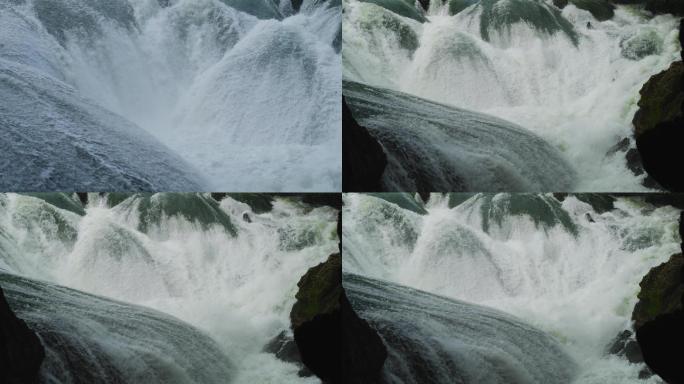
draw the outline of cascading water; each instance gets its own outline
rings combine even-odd
[[[663,262],[679,250],[678,211],[670,207],[654,207],[637,197],[618,198],[612,207],[605,207],[596,196],[568,196],[562,202],[552,195],[513,194],[443,195],[433,194],[425,208],[421,203],[396,205],[397,196],[385,199],[362,194],[345,194],[344,198],[343,243],[345,286],[351,280],[352,300],[378,329],[392,349],[395,342],[387,338],[396,333],[399,341],[411,334],[419,340],[431,338],[442,343],[460,343],[469,348],[477,347],[478,333],[486,340],[499,332],[517,335],[485,320],[478,320],[480,309],[472,309],[457,300],[493,308],[506,314],[490,313],[485,319],[513,316],[542,331],[539,344],[549,337],[560,345],[564,354],[552,361],[562,366],[560,382],[595,383],[661,382],[655,377],[642,381],[638,376],[644,366],[607,352],[609,345],[622,330],[631,329],[631,316],[641,280],[651,268]],[[526,363],[514,354],[508,342],[519,346],[527,357],[543,359],[544,349],[509,339],[496,346],[485,340],[479,349],[481,356],[497,356],[529,373]],[[421,365],[458,367],[464,363],[467,349],[458,349],[462,354],[438,354],[439,359],[427,356]],[[486,382],[547,383],[533,374],[508,380],[487,377]],[[367,305],[375,300],[402,303],[407,311],[394,311],[379,305]],[[424,291],[416,293],[415,314],[411,314],[410,296],[394,283]],[[471,370],[452,368],[466,378],[462,382],[477,382]],[[411,376],[398,370],[396,382],[413,382]],[[466,331],[455,330],[448,325],[463,323]],[[403,359],[413,358],[409,347]],[[487,363],[475,365],[487,372]],[[549,364],[541,363],[538,370]]]
[[[548,0],[432,0],[425,16],[406,0],[345,0],[343,17],[344,33],[343,75],[346,80],[406,93],[439,103],[492,115],[515,123],[537,135],[559,150],[577,175],[568,189],[564,187],[565,174],[554,189],[541,189],[533,183],[526,187],[526,191],[570,190],[585,191],[641,191],[644,174],[637,176],[628,167],[628,148],[634,148],[631,121],[636,111],[640,88],[651,76],[663,70],[679,57],[678,18],[667,15],[653,17],[635,6],[617,6],[613,16],[604,21],[611,8],[599,0],[573,1],[561,11]],[[513,142],[504,147],[491,146],[485,149],[504,157],[511,153],[524,154],[528,149]],[[468,127],[473,136],[490,134],[487,126],[464,117],[461,125]],[[418,112],[411,122],[418,130],[426,124]],[[490,184],[483,183],[470,190],[495,191]],[[461,152],[460,157],[472,157],[474,163],[478,157]],[[535,180],[540,180],[551,171],[539,173]],[[385,132],[398,128],[394,125],[385,125]],[[615,145],[622,140],[632,142],[619,147]],[[541,164],[528,164],[527,168],[545,167]],[[457,142],[447,144],[457,149]],[[575,3],[594,12],[578,8]],[[450,191],[459,190],[457,183]],[[519,190],[514,186],[506,191]]]
[[[56,0],[0,0],[0,113],[2,184],[13,190],[146,190],[337,191],[341,187],[340,90],[340,54],[341,30],[339,1],[303,0],[292,5],[289,0]]]
[[[298,377],[299,366],[281,361],[263,349],[276,335],[289,330],[289,312],[294,303],[299,277],[338,249],[336,210],[326,207],[314,208],[290,198],[276,199],[271,211],[257,214],[247,205],[227,197],[218,203],[206,194],[106,195],[90,194],[88,206],[84,207],[70,196],[57,194],[30,196],[10,194],[0,196],[0,284],[13,308],[40,336],[48,354],[40,372],[46,382],[74,383],[99,382],[220,383],[319,382],[315,377]]]

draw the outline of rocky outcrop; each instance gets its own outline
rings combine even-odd
[[[0,287],[0,382],[10,384],[22,384],[37,383],[39,370],[45,355],[44,349],[37,335],[28,327],[24,321],[16,317],[6,301],[4,294]]]
[[[681,300],[684,293],[684,285],[682,282],[682,268],[684,265],[684,257],[681,253],[672,256],[669,261],[653,268],[643,279],[640,284],[641,289],[638,295],[639,301],[635,307],[632,316],[635,328],[638,329],[649,321],[653,320],[660,315],[677,311],[682,309],[682,305]]]
[[[354,118],[352,113],[343,96],[342,106],[343,110],[343,189],[348,192],[371,191],[381,191],[381,178],[387,164],[387,157],[382,147],[374,137],[370,135],[366,128],[359,125]]]
[[[295,341],[304,364],[325,383],[371,383],[379,381],[382,367],[387,356],[387,351],[378,334],[363,319],[359,318],[353,310],[342,287],[342,260],[340,254],[334,254],[329,257],[327,261],[312,268],[298,282],[299,290],[296,295],[297,301],[293,307],[290,316]]]
[[[671,257],[668,261],[652,269],[644,278],[640,284],[639,302],[635,307],[633,314],[634,325],[636,330],[636,337],[644,359],[649,368],[668,383],[684,383],[684,371],[681,367],[681,358],[684,354],[684,256],[680,253]],[[684,235],[684,212],[680,217],[680,235]]]
[[[642,88],[640,94],[639,109],[633,120],[635,131],[636,144],[642,159],[643,167],[654,180],[663,187],[672,191],[684,191],[684,179],[678,171],[678,167],[684,159],[684,114],[681,109],[684,102],[684,62],[675,62],[667,70],[652,77]]]
[[[315,374],[325,382],[336,383],[341,382],[342,373],[340,356],[341,346],[341,325],[340,298],[342,294],[341,275],[341,257],[338,253],[329,257],[327,261],[312,268],[301,278],[298,284],[299,289],[296,295],[297,300],[290,313],[291,326],[294,333],[294,338],[299,350],[302,362]]]

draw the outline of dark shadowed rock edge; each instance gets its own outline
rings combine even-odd
[[[344,96],[342,102],[343,115],[342,116],[343,152],[343,190],[347,192],[378,191],[382,190],[381,179],[387,164],[387,157],[382,147],[374,137],[368,132],[366,128],[358,124],[354,118],[352,113],[346,102]]]
[[[16,317],[5,298],[4,293],[0,287],[0,383],[13,384],[24,384],[37,383],[38,381],[40,367],[45,356],[45,351],[37,335],[28,327],[24,321]]]
[[[678,192],[684,191],[684,179],[681,175],[681,164],[684,164],[684,65],[683,61],[676,61],[666,70],[653,76],[645,83],[640,92],[639,109],[633,119],[635,141],[643,167],[651,178],[665,189]],[[684,1],[672,1],[673,7],[675,3],[680,7],[684,9]],[[680,42],[684,31],[684,20],[680,25]],[[661,5],[669,2],[663,1]],[[684,13],[679,9],[680,14]]]
[[[639,345],[643,358],[648,367],[668,383],[684,383],[684,369],[682,369],[682,356],[684,356],[684,256],[680,253],[673,256],[666,262],[652,269],[643,279],[640,285],[639,301],[635,307],[632,317],[636,331],[636,339]],[[684,237],[684,212],[680,217],[680,236]],[[684,243],[681,248],[684,252]]]
[[[297,301],[293,307],[290,317],[295,340],[303,363],[325,383],[380,383],[382,367],[387,356],[386,348],[377,332],[354,312],[342,287],[342,259],[339,253],[329,256],[327,261],[312,268],[302,277],[298,285]]]

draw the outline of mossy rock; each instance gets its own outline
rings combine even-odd
[[[424,206],[415,199],[411,193],[401,192],[386,192],[382,193],[368,193],[368,195],[382,199],[386,201],[394,204],[402,208],[419,214],[424,215],[428,213]]]
[[[214,225],[220,225],[229,233],[234,237],[236,234],[236,230],[231,221],[229,216],[220,208],[219,203],[207,195],[199,193],[161,193],[153,195],[145,194],[136,195],[136,200],[131,200],[131,203],[139,202],[138,206],[139,222],[138,229],[143,232],[147,233],[151,227],[158,225],[163,217],[170,217],[179,216],[183,217],[189,221],[199,224],[205,230]]]
[[[479,196],[481,203],[480,209],[482,217],[482,227],[483,231],[488,232],[491,225],[494,223],[501,227],[503,220],[512,216],[528,216],[534,223],[537,227],[545,230],[550,229],[558,225],[563,226],[567,231],[576,236],[578,233],[578,228],[568,213],[562,207],[561,202],[554,197],[549,195],[527,194],[488,194]]]
[[[450,15],[454,15],[459,13],[469,7],[477,3],[480,0],[449,0],[448,5],[448,11]]]
[[[572,195],[577,198],[577,199],[590,205],[591,205],[594,211],[600,214],[605,212],[612,211],[614,208],[615,197],[611,195],[604,194],[584,193],[574,194]]]
[[[638,295],[639,302],[635,306],[632,316],[632,318],[635,323],[635,329],[639,328],[647,322],[652,320],[661,315],[667,314],[682,309],[682,300],[684,293],[684,285],[682,281],[682,270],[684,266],[684,257],[681,253],[672,256],[668,261],[656,267],[652,268],[649,272],[642,280],[640,284],[641,289]]]
[[[600,21],[604,21],[613,18],[615,10],[615,6],[611,3],[605,0],[568,0],[575,6],[580,9],[588,11],[593,15],[593,17]]]
[[[254,193],[229,193],[226,195],[235,200],[243,203],[249,205],[252,211],[257,214],[266,213],[271,211],[273,207],[273,198],[271,195]]]
[[[391,11],[392,12],[399,15],[410,18],[422,23],[426,22],[427,20],[423,14],[417,10],[414,0],[360,0],[361,2],[372,3]]]
[[[28,196],[35,197],[42,200],[55,207],[66,210],[81,216],[84,216],[86,212],[83,206],[80,201],[72,195],[65,193],[25,193],[24,195]]]
[[[650,78],[642,88],[640,92],[641,97],[638,103],[639,109],[635,115],[633,122],[635,130],[635,135],[637,139],[646,132],[654,128],[660,123],[672,121],[678,118],[682,117],[682,104],[684,101],[684,92],[682,92],[682,82],[684,74],[684,64],[680,61],[674,63],[666,70]]]
[[[560,10],[542,0],[480,0],[478,7],[482,10],[480,26],[480,32],[483,39],[487,41],[491,41],[490,31],[495,30],[499,32],[510,31],[511,26],[517,23],[524,23],[538,31],[551,35],[560,32],[565,33],[576,46],[578,43],[578,37],[571,23],[563,17]]]
[[[296,295],[297,301],[291,311],[290,316],[292,328],[295,329],[307,322],[312,321],[315,317],[328,314],[339,311],[340,307],[340,298],[343,293],[342,288],[342,259],[340,253],[332,255],[324,262],[314,267],[310,268],[298,283],[299,290]]]
[[[134,195],[133,194],[125,193],[107,193],[105,197],[106,202],[107,206],[111,208],[116,206],[130,197]]]

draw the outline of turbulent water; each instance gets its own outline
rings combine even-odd
[[[574,383],[613,383],[644,382],[637,378],[644,364],[631,364],[623,357],[608,354],[607,349],[618,333],[631,327],[631,316],[642,277],[653,267],[665,261],[679,249],[678,211],[670,207],[654,207],[636,198],[618,198],[612,209],[599,201],[570,196],[561,201],[552,195],[530,195],[524,194],[432,195],[426,207],[408,195],[387,195],[383,198],[348,193],[344,197],[343,241],[345,285],[350,276],[364,276],[352,279],[352,291],[373,291],[372,297],[357,299],[362,307],[366,301],[395,301],[407,311],[393,311],[380,304],[361,309],[381,329],[397,329],[398,334],[422,340],[431,337],[440,345],[450,342],[475,349],[478,333],[486,341],[506,328],[493,329],[491,317],[501,320],[513,316],[545,333],[536,342],[546,345],[546,337],[554,338],[566,355],[553,358],[554,363],[570,369]],[[527,358],[541,359],[548,354],[538,345],[532,346],[510,339],[495,345],[485,341],[479,348],[483,356],[494,355],[528,373],[526,361],[513,353],[509,342],[520,346]],[[426,358],[430,365],[458,367],[468,353]],[[515,380],[488,379],[484,382],[544,383],[538,376],[517,376]],[[477,313],[485,310],[464,303],[481,305],[507,313],[489,312],[489,317]],[[464,342],[451,325],[470,328]],[[396,288],[393,283],[419,290],[412,308],[409,288]],[[408,374],[400,373],[397,382],[412,382]],[[481,370],[488,371],[486,363],[476,363]],[[469,377],[470,371],[451,368]],[[660,382],[655,376],[645,382]],[[416,358],[407,352],[403,359]],[[384,336],[392,350],[393,341]]]
[[[330,0],[304,0],[297,10],[287,0],[0,0],[0,147],[3,184],[13,190],[146,190],[337,191],[341,185],[340,126],[340,1]]]
[[[652,16],[634,6],[618,6],[610,20],[599,21],[596,17],[605,18],[599,11],[595,17],[587,10],[577,8],[572,1],[562,11],[552,5],[552,0],[433,0],[426,15],[416,10],[411,1],[397,0],[344,0],[343,77],[347,80],[402,92],[439,103],[492,115],[512,122],[541,137],[558,150],[577,175],[570,188],[562,188],[567,179],[563,174],[555,190],[602,191],[640,191],[644,175],[636,176],[627,167],[626,148],[616,151],[611,149],[622,139],[629,137],[633,148],[631,121],[636,111],[640,88],[652,75],[661,71],[679,57],[678,19],[670,15]],[[527,151],[528,146],[512,143],[504,147],[488,146],[482,150],[504,157]],[[467,127],[475,138],[492,134],[489,125],[463,118],[462,127]],[[455,163],[460,155],[476,163],[478,156],[457,151],[452,155]],[[530,170],[544,166],[546,162],[526,164]],[[543,191],[532,182],[525,188],[529,191]],[[414,126],[431,125],[421,121],[417,112]],[[508,130],[512,124],[500,122],[500,131]],[[550,169],[538,175],[537,180],[550,173]],[[485,183],[478,191],[491,191]],[[580,3],[591,5],[599,2],[588,0]],[[391,125],[385,125],[384,130],[396,129]],[[440,147],[432,151],[442,155]],[[438,161],[439,157],[420,161]],[[557,164],[553,155],[548,161]]]
[[[84,207],[70,196],[58,194],[32,196],[9,194],[0,196],[0,283],[12,307],[39,335],[48,352],[40,373],[43,381],[64,383],[116,382],[185,383],[244,383],[319,382],[314,378],[298,377],[299,366],[277,360],[273,354],[262,352],[264,345],[281,332],[289,329],[289,312],[293,304],[299,276],[337,250],[336,211],[326,207],[313,208],[292,199],[276,199],[272,211],[256,214],[249,206],[228,197],[218,203],[206,195],[90,195],[90,203]]]
[[[391,191],[435,191],[478,190],[485,191],[568,190],[574,181],[576,175],[557,150],[538,137],[513,124],[485,115],[432,103],[425,100],[356,83],[345,83],[345,97],[354,110],[355,118],[381,141],[388,158],[388,164],[382,177],[383,189]],[[473,134],[471,128],[474,123],[478,125],[478,134]],[[514,146],[518,151],[505,151]]]

